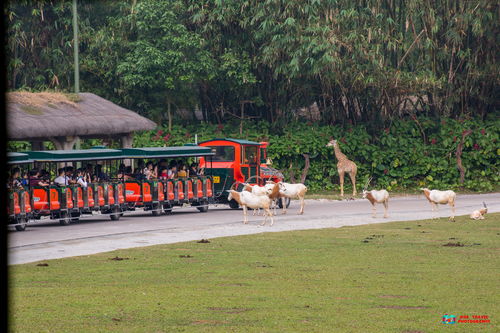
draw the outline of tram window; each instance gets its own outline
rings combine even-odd
[[[217,146],[215,147],[211,147],[212,152],[216,154],[212,158],[213,161],[234,161],[235,151],[234,147],[230,146]]]
[[[244,149],[244,154],[242,157],[242,163],[245,164],[255,164],[258,162],[257,159],[257,152],[258,147],[254,146],[245,146]]]

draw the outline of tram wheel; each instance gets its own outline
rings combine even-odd
[[[115,221],[119,220],[122,214],[119,208],[120,207],[115,207],[110,215],[111,220]]]
[[[208,201],[204,201],[199,205],[201,206],[196,208],[201,212],[207,212],[209,207],[208,206]]]
[[[233,199],[229,201],[229,204],[230,208],[234,209],[238,209],[239,207],[239,206],[238,202]]]
[[[172,210],[173,208],[168,204],[164,204],[163,206],[163,210],[166,215],[168,215],[172,214]]]
[[[15,226],[15,229],[18,231],[24,231],[26,228],[26,219],[22,218],[19,218],[18,221],[19,224]]]
[[[152,215],[155,216],[159,216],[161,213],[160,205],[158,204],[154,204],[152,208]]]
[[[290,198],[285,198],[286,208],[288,208],[290,204],[291,200]],[[278,207],[282,209],[283,207],[282,200],[280,199],[278,199]]]
[[[60,225],[62,225],[66,226],[70,224],[70,219],[68,217],[68,213],[65,211],[61,212],[60,213],[60,217],[59,221]]]

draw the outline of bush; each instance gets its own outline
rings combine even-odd
[[[307,123],[295,123],[277,131],[267,122],[245,123],[243,134],[239,135],[239,122],[229,123],[223,125],[201,124],[183,126],[177,125],[169,132],[163,126],[156,130],[135,134],[134,146],[174,146],[194,142],[195,132],[198,136],[198,142],[219,137],[227,137],[270,142],[268,155],[274,162],[273,166],[283,171],[286,177],[292,171],[298,178],[304,165],[303,153],[309,154],[311,163],[306,183],[312,190],[338,190],[337,160],[331,147],[325,147],[331,136],[339,141],[341,150],[358,165],[357,186],[360,190],[368,178],[373,177],[372,186],[389,190],[414,189],[420,187],[456,189],[460,188],[459,173],[456,163],[456,150],[464,131],[471,129],[472,133],[465,138],[461,162],[466,170],[464,188],[474,191],[492,191],[499,183],[498,155],[500,155],[498,144],[500,120],[484,121],[471,119],[465,120],[419,118],[412,120],[394,120],[391,126],[377,133],[370,133],[365,125],[350,126],[324,126]],[[350,180],[345,180],[346,190],[350,187]]]

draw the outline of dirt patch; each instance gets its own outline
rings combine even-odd
[[[196,243],[209,243],[211,242],[207,239],[201,239],[201,240]]]
[[[464,245],[463,243],[457,242],[455,243],[451,242],[447,242],[449,243],[443,244],[443,246],[448,247],[463,247]]]
[[[256,262],[256,267],[265,268],[270,268],[274,266],[271,265],[266,263]]]
[[[229,287],[234,286],[249,286],[249,284],[247,283],[229,283],[225,284],[219,284],[219,286]]]
[[[425,333],[425,331],[417,330],[404,330],[406,331],[402,331],[402,333]]]
[[[388,305],[383,305],[385,306],[380,306],[377,308],[394,309],[426,309],[430,307],[428,306],[406,306]]]
[[[193,256],[189,255],[179,255],[180,258],[193,258]]]
[[[229,322],[225,321],[209,320],[197,320],[192,322],[193,325],[215,325],[226,324]]]
[[[118,318],[112,318],[113,321],[117,321],[118,322],[123,320],[119,318]]]
[[[129,258],[127,258],[115,256],[114,258],[109,258],[109,260],[120,261],[125,260],[129,260]]]
[[[378,297],[383,298],[408,298],[408,296],[400,295],[381,295]]]
[[[209,307],[206,309],[213,311],[218,311],[223,312],[229,314],[235,314],[249,311],[252,309],[244,308],[232,308],[214,307]]]
[[[35,266],[45,267],[50,266],[46,263],[40,263]]]

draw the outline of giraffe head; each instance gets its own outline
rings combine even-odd
[[[331,146],[336,147],[337,145],[337,140],[336,140],[332,138],[331,139],[326,146],[329,147],[333,147]]]

